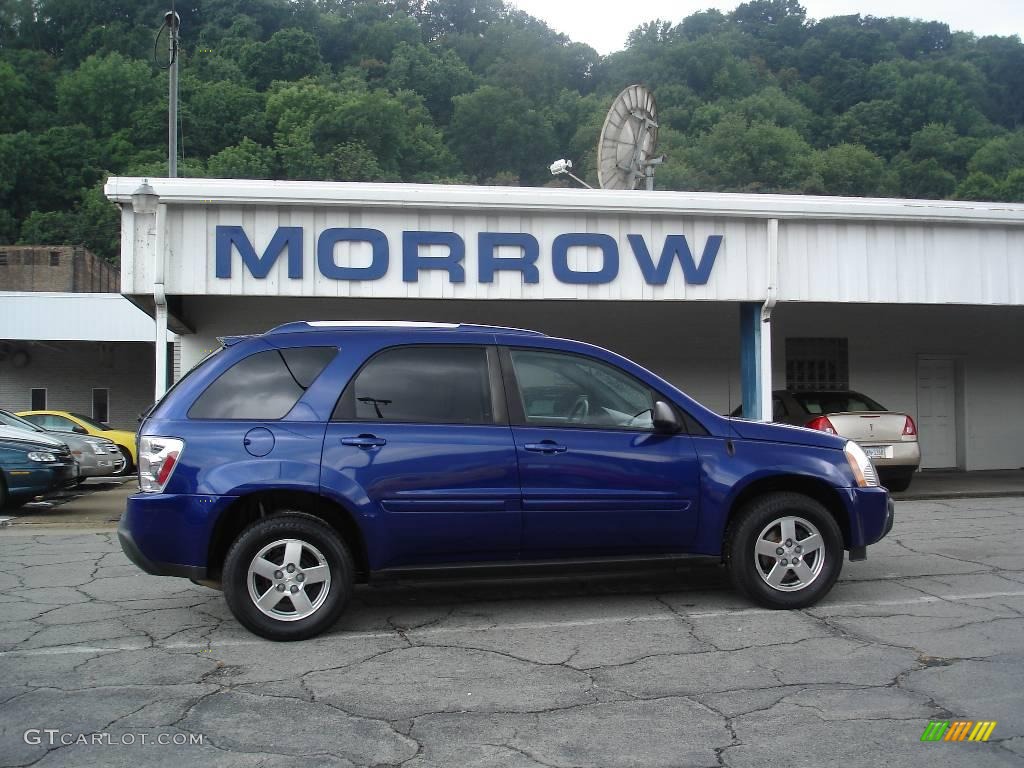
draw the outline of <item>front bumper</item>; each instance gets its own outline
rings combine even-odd
[[[847,547],[853,553],[877,542],[891,531],[894,520],[894,503],[886,488],[878,486],[860,488],[859,487],[844,489],[845,500],[849,515],[849,536]]]

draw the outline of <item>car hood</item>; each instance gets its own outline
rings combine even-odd
[[[732,417],[729,421],[734,432],[743,439],[812,446],[836,449],[843,449],[848,440],[827,433],[802,427],[781,424],[757,422]]]
[[[33,443],[37,445],[57,448],[58,447],[66,447],[65,441],[54,438],[46,434],[4,425],[0,425],[0,438],[9,439]]]

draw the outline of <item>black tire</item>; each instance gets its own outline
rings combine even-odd
[[[825,507],[815,500],[802,494],[791,492],[776,492],[757,497],[746,504],[729,525],[723,547],[726,562],[734,588],[760,605],[772,609],[797,609],[812,605],[828,593],[840,574],[844,556],[842,532],[835,519]],[[808,579],[807,586],[799,587],[799,576],[794,571],[779,567],[786,579],[793,579],[794,583],[782,584],[777,588],[769,585],[762,573],[776,567],[772,563],[773,556],[760,556],[755,563],[755,547],[762,533],[774,522],[785,517],[801,519],[815,528],[821,537],[823,558],[815,577]],[[807,553],[802,554],[803,567],[808,567]],[[783,556],[792,556],[792,551],[784,551]],[[784,547],[785,542],[780,540],[779,545]]]
[[[117,473],[117,476],[123,476],[130,475],[135,469],[132,459],[131,453],[125,446],[118,445],[118,448],[125,461],[125,466],[121,471]]]
[[[274,641],[296,641],[315,636],[333,626],[344,610],[352,594],[354,575],[353,561],[348,549],[334,529],[315,516],[291,511],[283,511],[254,523],[245,529],[232,544],[225,559],[222,575],[223,589],[228,606],[238,621],[255,634]],[[295,539],[312,546],[321,553],[329,570],[330,580],[327,595],[308,617],[290,620],[272,617],[259,608],[250,592],[249,569],[257,555],[268,546],[283,539]],[[299,610],[298,605],[292,604],[288,592],[295,584],[286,585],[280,582],[285,588],[281,595],[288,601],[285,609]],[[275,588],[269,579],[263,579],[269,587],[267,592]],[[317,591],[310,599],[314,603],[320,596]],[[287,564],[282,559],[282,573]],[[303,595],[307,585],[302,585]],[[297,572],[302,573],[301,563]]]
[[[913,479],[914,471],[899,470],[890,472],[880,472],[880,479],[882,485],[892,492],[903,492],[909,489]]]
[[[0,475],[0,512],[8,508],[9,499],[6,488],[6,484],[4,478]]]

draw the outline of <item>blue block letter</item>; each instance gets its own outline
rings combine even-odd
[[[523,233],[496,233],[480,232],[478,238],[479,283],[493,283],[495,271],[518,271],[522,273],[524,283],[539,283],[539,273],[536,263],[539,257],[539,246],[537,240],[531,235]],[[518,247],[522,249],[522,257],[496,257],[494,251],[499,246]]]
[[[707,239],[699,266],[695,263],[686,239],[683,235],[667,235],[659,261],[655,266],[643,237],[639,235],[629,234],[627,238],[634,252],[638,264],[647,283],[653,285],[666,285],[673,263],[677,259],[681,265],[686,284],[703,285],[708,281],[723,239],[722,235],[712,235]]]
[[[323,231],[319,237],[317,245],[317,262],[320,273],[329,279],[359,281],[370,281],[382,278],[387,272],[389,264],[389,249],[387,240],[384,234],[378,230],[367,228],[330,228]],[[334,261],[334,247],[339,242],[365,242],[371,244],[372,256],[370,264],[364,267],[340,266]]]
[[[238,251],[243,262],[254,278],[261,279],[266,278],[283,250],[287,246],[288,256],[288,278],[301,279],[303,270],[303,231],[301,227],[279,227],[262,255],[258,256],[241,226],[217,225],[216,230],[215,257],[217,278],[230,278],[232,274],[231,257],[233,245]]]
[[[616,240],[607,234],[575,233],[557,235],[552,245],[552,264],[555,277],[561,282],[572,284],[597,284],[610,282],[617,276],[619,265],[619,254]],[[578,272],[570,269],[568,262],[568,250],[573,247],[597,247],[603,251],[603,265],[597,272]]]
[[[439,232],[403,231],[403,282],[417,282],[419,270],[439,269],[448,272],[450,283],[465,283],[465,270],[462,262],[464,258],[465,248],[463,240],[457,234],[450,232]],[[419,256],[419,248],[423,245],[445,245],[450,250],[447,256],[437,257]]]

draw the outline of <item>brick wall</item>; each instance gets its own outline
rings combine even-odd
[[[46,342],[46,344],[26,343],[24,347],[30,355],[30,362],[22,368],[13,368],[8,359],[0,362],[0,407],[14,412],[31,409],[31,388],[47,388],[47,408],[74,411],[92,417],[92,388],[109,388],[109,421],[113,427],[135,431],[138,414],[153,402],[154,368],[152,346],[142,342]]]
[[[80,246],[0,246],[0,290],[13,291],[108,293],[120,293],[120,277],[118,269]]]

